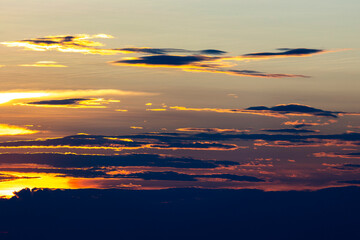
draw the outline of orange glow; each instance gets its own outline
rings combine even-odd
[[[0,182],[0,196],[11,197],[14,191],[18,191],[24,188],[54,188],[59,189],[66,188],[70,188],[70,185],[68,184],[69,178],[63,177],[56,177],[57,174],[53,174],[45,173],[47,174],[39,173],[18,173],[10,172],[9,174],[19,178],[11,181],[6,181]],[[6,173],[5,171],[1,173]]]
[[[4,124],[0,124],[0,136],[15,135],[19,135],[34,134],[38,132],[39,131],[31,130],[27,128],[11,125]]]

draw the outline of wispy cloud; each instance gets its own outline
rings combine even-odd
[[[299,48],[280,48],[276,50],[280,50],[277,52],[260,52],[245,54],[238,57],[240,59],[267,59],[278,58],[297,57],[307,57],[312,56],[316,54],[321,54],[331,52],[331,51],[320,49]]]
[[[158,54],[179,53],[197,54],[212,55],[222,55],[226,53],[228,53],[227,52],[215,49],[195,50],[190,50],[174,48],[160,48],[140,47],[127,47],[129,48],[125,48],[113,49],[119,51],[123,53],[131,53],[152,54]]]
[[[114,38],[110,35],[102,34],[92,35],[82,34],[77,35],[64,35],[48,36],[40,38],[36,38],[16,41],[2,42],[0,43],[9,47],[20,47],[24,48],[28,50],[39,51],[44,51],[53,50],[63,52],[71,52],[87,54],[114,55],[118,53],[118,51],[109,49],[100,49],[99,47],[103,46],[103,44],[99,42],[92,41],[91,39],[102,38]]]
[[[176,129],[177,131],[190,132],[196,132],[213,133],[240,133],[249,132],[249,130],[230,129],[210,128],[199,128],[189,127],[187,128],[180,128]]]
[[[96,98],[104,96],[150,96],[159,95],[156,93],[145,92],[131,91],[127,91],[115,89],[82,89],[84,90],[78,89],[80,90],[51,90],[29,91],[14,91],[0,92],[0,104],[11,102],[16,102],[21,101],[21,103],[24,103],[24,99],[37,99],[46,100],[50,101],[55,99],[53,98],[59,98],[59,100],[64,100],[64,98]]]
[[[38,61],[38,62],[31,64],[22,64],[18,66],[27,67],[49,67],[60,68],[67,67],[67,66],[60,64],[56,63],[58,62],[52,61]]]
[[[266,116],[280,118],[287,118],[287,116],[302,116],[325,117],[336,118],[340,115],[354,114],[353,113],[349,113],[330,111],[319,109],[309,106],[296,103],[291,103],[289,104],[283,104],[277,105],[273,107],[260,106],[256,106],[243,109],[232,109],[210,108],[195,108],[179,106],[171,106],[170,109],[182,111],[204,111],[222,113],[250,114]]]
[[[33,102],[21,103],[19,105],[29,106],[42,107],[57,107],[76,108],[106,108],[106,104],[117,102],[121,102],[118,100],[107,100],[100,98],[88,98],[90,99],[82,98],[73,98],[69,99],[49,100],[37,101]]]

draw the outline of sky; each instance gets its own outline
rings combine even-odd
[[[2,0],[0,4],[0,195],[7,197],[24,188],[85,189],[131,189],[144,190],[191,187],[209,189],[236,189],[253,188],[268,191],[299,190],[316,190],[330,187],[359,185],[360,158],[359,55],[359,1],[321,0],[315,1],[217,0],[149,1],[49,0],[19,1]]]

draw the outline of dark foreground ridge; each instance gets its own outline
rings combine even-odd
[[[30,240],[41,239],[149,239],[165,240],[190,239],[242,239],[246,240],[259,239],[293,240],[300,239],[304,240],[315,239],[319,240],[360,239],[360,187],[347,187],[345,188],[332,188],[311,192],[265,192],[258,190],[220,190],[186,189],[151,190],[144,191],[126,190],[71,190],[25,189],[20,191],[11,200],[0,199],[0,240],[12,239]]]

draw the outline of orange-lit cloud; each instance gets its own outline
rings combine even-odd
[[[249,70],[244,70],[224,69],[203,68],[185,68],[184,71],[193,72],[201,72],[216,73],[232,75],[239,76],[247,77],[268,78],[292,78],[296,77],[307,78],[310,76],[291,74],[279,74],[265,73],[257,71]]]
[[[358,143],[354,141],[347,141],[331,139],[312,139],[309,141],[304,141],[296,142],[284,140],[268,141],[260,139],[258,139],[254,141],[254,146],[273,147],[293,148],[304,147],[354,147],[358,146]]]
[[[240,133],[249,132],[249,130],[230,129],[229,129],[211,128],[178,128],[177,131],[192,132],[199,132],[216,133],[228,133],[226,132],[233,133]]]
[[[137,126],[130,126],[131,129],[143,129],[143,127]]]
[[[9,47],[21,47],[27,50],[40,51],[46,51],[53,50],[63,52],[70,52],[87,54],[91,54],[110,55],[116,54],[120,51],[109,49],[101,49],[102,43],[93,41],[90,39],[103,38],[114,38],[110,35],[102,34],[92,35],[82,34],[77,35],[65,35],[49,36],[40,38],[36,38],[24,40],[4,42],[0,43]]]
[[[161,111],[167,111],[167,109],[163,108],[158,108],[156,109],[146,109],[146,111],[156,111],[154,112]]]
[[[294,128],[297,128],[311,126],[322,126],[332,124],[337,122],[337,120],[335,120],[331,119],[326,122],[308,122],[304,119],[301,120],[289,121],[287,121],[281,124],[283,125],[296,127]]]
[[[303,75],[285,74],[272,74],[249,70],[245,70],[223,69],[225,68],[234,66],[234,64],[225,61],[230,58],[224,57],[216,57],[204,55],[151,55],[149,56],[125,58],[119,60],[110,62],[110,64],[124,66],[146,67],[155,68],[177,68],[186,71],[198,72],[219,73],[240,76],[249,77],[272,78],[304,77],[308,77]]]
[[[23,127],[11,125],[5,124],[0,124],[0,136],[17,135],[21,135],[34,134],[38,132],[38,131],[28,129]]]
[[[339,158],[356,159],[360,159],[360,153],[354,153],[342,154],[338,153],[324,152],[317,152],[319,153],[314,153],[312,154],[316,157],[324,157],[335,158]]]
[[[55,108],[53,107],[60,108],[106,108],[108,103],[121,102],[118,100],[106,100],[102,98],[92,98],[88,99],[82,98],[76,98],[72,99],[68,99],[50,100],[46,100],[34,102],[20,103],[19,104],[19,105],[30,106],[38,107]]]
[[[56,63],[58,62],[52,61],[39,61],[33,64],[22,64],[18,66],[27,67],[51,67],[60,68],[67,67],[67,66],[60,64]]]
[[[287,118],[287,116],[302,116],[325,117],[330,117],[335,118],[339,116],[340,112],[327,111],[315,108],[305,105],[294,103],[284,104],[277,105],[273,107],[257,106],[244,109],[232,109],[210,108],[191,108],[180,106],[174,106],[169,108],[172,109],[182,111],[205,111],[223,113],[231,113],[250,114],[266,116],[280,118]],[[346,112],[341,114],[347,114]]]
[[[54,98],[58,99],[69,98],[81,98],[86,97],[93,98],[97,98],[101,96],[153,96],[158,94],[156,93],[143,92],[131,91],[126,91],[114,89],[85,89],[83,90],[49,90],[43,91],[45,90],[39,91],[16,91],[0,92],[0,104],[11,102],[19,102],[24,103],[24,99],[32,99],[49,100],[47,99],[53,100]]]

